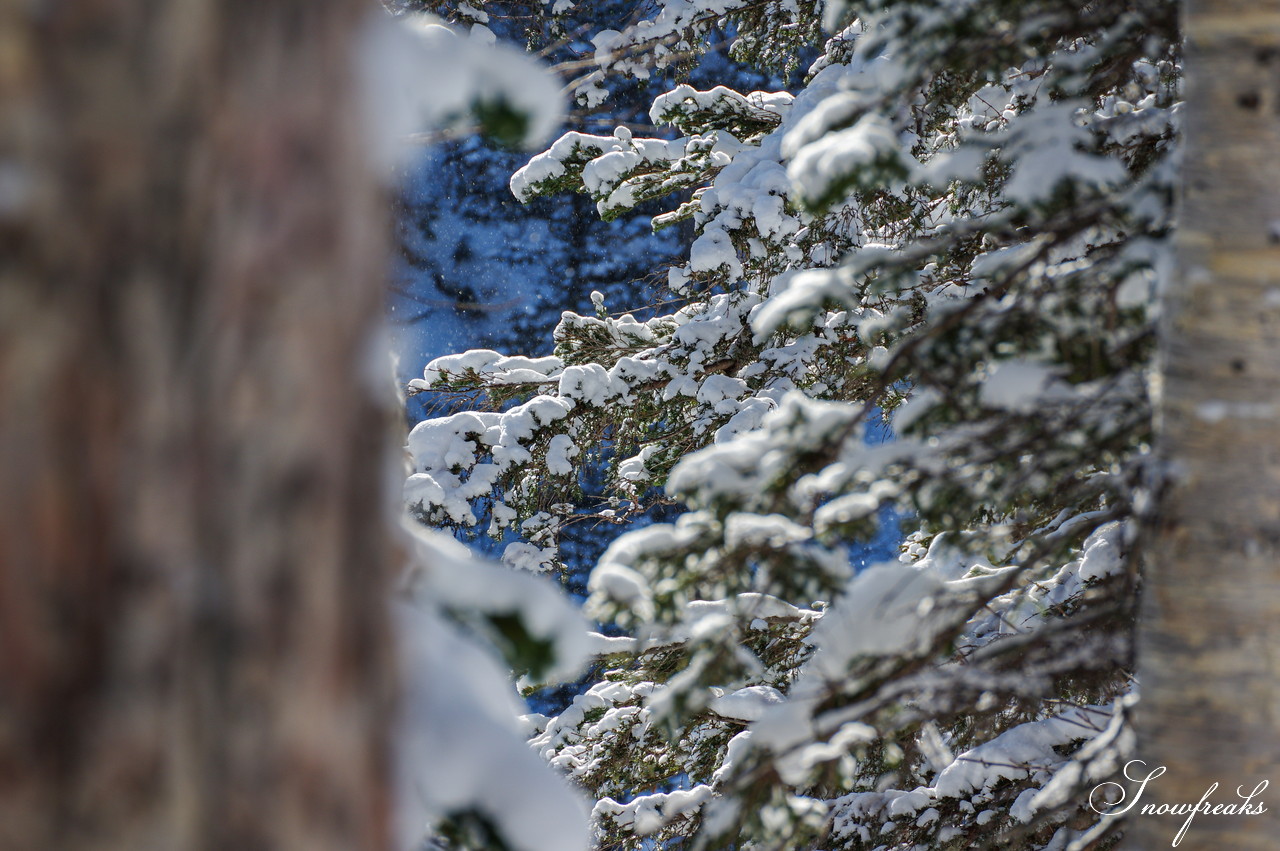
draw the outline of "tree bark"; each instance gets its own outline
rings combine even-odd
[[[384,496],[390,419],[375,388],[371,329],[380,321],[385,206],[365,166],[348,56],[368,4],[327,0],[147,2],[143,0],[0,1],[0,665],[0,848],[17,850],[374,849],[387,845],[390,649],[386,612],[389,562]]]
[[[1187,56],[1184,172],[1176,273],[1165,302],[1159,438],[1168,481],[1144,578],[1144,615],[1140,630],[1139,754],[1149,770],[1165,765],[1168,771],[1147,788],[1142,803],[1196,803],[1214,782],[1222,784],[1209,803],[1240,803],[1237,786],[1248,792],[1264,779],[1272,783],[1266,815],[1196,815],[1179,849],[1273,849],[1280,834],[1275,798],[1280,780],[1280,156],[1280,2],[1251,0],[1191,0],[1186,11]],[[1183,818],[1131,816],[1130,848],[1168,848]]]

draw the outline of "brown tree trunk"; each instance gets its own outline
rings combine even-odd
[[[383,214],[378,192],[367,174],[353,103],[349,51],[370,4],[335,0],[63,0],[0,0],[0,846],[6,850],[379,849],[387,842],[388,777],[385,739],[390,663],[385,610],[389,554],[384,517],[387,416],[375,393],[370,332],[380,317]]]
[[[1194,0],[1188,4],[1184,187],[1176,280],[1166,300],[1160,438],[1170,480],[1144,581],[1144,620],[1140,630],[1140,756],[1151,770],[1162,764],[1168,771],[1146,789],[1142,803],[1196,803],[1214,782],[1222,784],[1209,802],[1241,804],[1236,787],[1250,791],[1263,779],[1273,786],[1259,797],[1269,811],[1257,816],[1197,815],[1178,848],[1244,851],[1276,848],[1280,830],[1280,502],[1280,2],[1252,0]],[[1130,848],[1168,848],[1183,818],[1138,815],[1131,819]]]

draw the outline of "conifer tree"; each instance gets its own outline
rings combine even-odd
[[[458,409],[414,428],[406,500],[422,522],[450,529],[488,529],[515,568],[557,571],[562,531],[573,523],[612,523],[620,532],[591,573],[585,610],[613,635],[596,634],[593,683],[554,718],[531,717],[533,747],[593,797],[598,848],[1100,848],[1113,846],[1120,827],[1091,808],[1089,792],[1129,760],[1137,514],[1148,497],[1153,299],[1169,256],[1180,67],[1176,4],[1163,0],[1078,5],[1064,0],[873,0],[860,4],[669,0],[627,27],[593,34],[592,73],[576,82],[581,103],[597,103],[600,76],[675,73],[717,30],[732,33],[735,56],[782,68],[794,66],[823,26],[827,35],[795,92],[677,85],[654,101],[650,115],[669,135],[567,133],[511,178],[517,199],[583,191],[606,219],[652,199],[669,199],[654,229],[689,220],[695,232],[686,261],[668,274],[669,304],[635,316],[596,298],[594,315],[563,314],[551,357],[474,351],[435,360],[411,389],[457,400]],[[913,527],[896,562],[854,571],[848,548],[872,533],[886,505]],[[869,446],[864,433],[879,410],[890,417],[896,440]],[[680,515],[671,523],[635,523],[657,507]]]

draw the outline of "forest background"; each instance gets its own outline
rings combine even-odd
[[[126,1],[6,6],[0,229],[6,248],[0,398],[0,616],[6,651],[0,663],[0,840],[14,847],[382,847],[389,841],[391,755],[400,762],[405,837],[442,847],[1085,848],[1166,843],[1158,819],[1116,820],[1090,793],[1128,775],[1136,754],[1169,767],[1161,785],[1171,800],[1195,800],[1208,776],[1243,790],[1274,767],[1275,444],[1275,238],[1271,19],[1249,6],[1189,4],[1183,41],[1175,4],[888,0],[863,4],[705,0],[635,4],[611,29],[572,3],[427,4],[451,22],[360,20],[353,3],[182,4],[165,11]],[[550,348],[517,336],[538,331],[537,291],[503,346],[435,358],[405,386],[416,404],[403,497],[417,523],[386,531],[388,398],[378,325],[385,202],[377,190],[408,118],[425,119],[429,144],[481,131],[510,145],[542,143],[556,127],[557,84],[522,54],[530,47],[568,73],[579,126],[519,168],[509,186],[520,203],[584,192],[627,235],[651,212],[670,254],[646,271],[617,234],[598,252],[571,209],[520,233],[597,288],[566,300]],[[454,307],[471,316],[494,312],[496,244],[425,216],[434,189],[403,193],[396,312]],[[388,748],[395,680],[384,602],[397,575],[405,632],[411,736]],[[1269,847],[1266,820],[1227,817],[1196,822],[1203,847]],[[866,543],[905,538],[895,562],[867,565]],[[499,566],[427,527],[477,542]],[[597,121],[631,90],[641,102]],[[471,166],[491,156],[464,142]]]

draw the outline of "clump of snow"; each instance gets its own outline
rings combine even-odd
[[[1063,761],[1052,749],[1101,733],[1112,714],[1107,707],[1088,706],[1071,708],[1061,714],[1044,720],[1019,725],[969,751],[958,755],[955,761],[939,774],[933,788],[938,796],[956,798],[989,788],[1001,779],[1020,779],[1037,770],[1047,771],[1055,763]]]
[[[561,397],[594,406],[600,406],[619,395],[618,388],[614,386],[607,371],[599,364],[592,364],[570,366],[564,370],[560,377],[558,392]]]
[[[799,149],[786,171],[802,197],[815,202],[826,196],[834,185],[845,184],[860,187],[872,185],[878,177],[860,177],[864,171],[877,172],[894,169],[903,169],[901,146],[890,124],[879,115],[869,114],[861,118],[852,126],[823,136]]]
[[[548,679],[573,678],[588,658],[587,625],[567,598],[548,582],[475,560],[463,546],[444,536],[406,522],[407,542],[416,567],[406,598],[398,606],[405,683],[397,751],[400,797],[397,826],[403,848],[416,847],[439,819],[454,813],[476,811],[487,817],[513,851],[544,851],[548,848],[583,851],[588,848],[587,808],[577,793],[526,745],[524,711],[504,664],[482,640],[464,631],[448,612],[516,615],[532,636],[549,642],[555,661]]]
[[[991,799],[990,790],[1002,781],[1031,778],[1031,785],[1022,791],[1008,809],[1009,817],[1027,824],[1037,812],[1063,802],[1066,795],[1077,794],[1080,782],[1097,782],[1115,770],[1113,762],[1099,756],[1119,744],[1121,751],[1132,745],[1116,742],[1123,735],[1115,707],[1078,706],[1046,719],[1019,724],[992,739],[955,757],[939,774],[932,786],[922,786],[910,791],[891,789],[874,792],[857,792],[839,798],[834,802],[833,831],[838,835],[854,835],[885,819],[917,818],[917,825],[936,821],[943,800],[958,801],[961,812],[974,813],[974,824],[982,825],[1000,815],[1000,811],[975,807]],[[1055,750],[1082,740],[1090,740],[1075,758],[1063,757]]]
[[[700,784],[692,789],[638,796],[626,804],[621,804],[606,796],[596,804],[592,814],[593,819],[609,818],[618,826],[629,830],[636,835],[645,836],[653,833],[676,818],[697,812],[713,795],[712,787]]]
[[[540,395],[505,412],[461,413],[420,422],[410,431],[407,444],[413,472],[406,481],[404,492],[405,504],[418,507],[430,519],[472,525],[477,522],[470,501],[486,496],[499,475],[513,465],[532,460],[529,445],[539,433],[566,417],[574,406],[571,400],[548,395]],[[486,451],[491,456],[488,461],[481,460]],[[568,451],[561,442],[556,447]]]
[[[781,703],[784,699],[783,694],[773,687],[759,685],[742,688],[730,693],[720,695],[713,698],[710,704],[711,710],[722,717],[744,722],[750,722],[758,719],[769,706]]]
[[[479,349],[436,358],[426,365],[422,379],[416,379],[410,382],[410,387],[422,390],[430,389],[439,382],[473,373],[492,383],[507,384],[548,382],[559,374],[565,365],[560,358],[552,356],[534,358],[519,356],[504,356],[494,350]]]
[[[546,573],[554,568],[557,552],[554,547],[542,547],[526,542],[514,542],[507,545],[503,550],[502,559],[503,564],[513,568],[531,573]]]
[[[653,615],[652,593],[646,580],[638,571],[619,563],[602,561],[591,573],[588,585],[589,596],[587,605],[588,611],[600,611],[606,600],[620,604],[635,612],[638,618],[645,621]]]
[[[541,144],[560,123],[564,103],[556,80],[543,65],[519,51],[485,39],[460,36],[430,15],[409,15],[393,18],[380,10],[371,13],[360,39],[356,62],[366,107],[370,149],[375,163],[389,175],[410,149],[406,144],[408,135],[467,123],[477,106],[503,104],[526,118],[526,129],[519,142],[528,148]]]
[[[887,655],[918,650],[927,645],[944,623],[931,614],[944,592],[942,583],[933,572],[889,563],[871,567],[856,575],[841,598],[824,616],[814,631],[813,640],[818,649],[812,660],[812,670],[829,679],[845,677],[850,660],[862,655]]]
[[[1078,574],[1082,582],[1098,581],[1112,575],[1120,573],[1124,565],[1122,556],[1125,525],[1117,521],[1105,525],[1094,531],[1084,542],[1082,555],[1079,563]]]
[[[1106,188],[1123,182],[1127,176],[1123,165],[1114,158],[1099,156],[1084,152],[1090,144],[1089,131],[1076,117],[1082,106],[1080,102],[1061,101],[1049,104],[1040,104],[1035,110],[1019,115],[1001,156],[1013,165],[1013,172],[1005,187],[1006,196],[1011,200],[1028,206],[1047,199],[1064,181],[1084,186]]]
[[[553,435],[547,450],[546,461],[548,470],[554,475],[568,475],[574,471],[574,466],[571,460],[579,454],[579,449],[568,435]]]
[[[400,842],[403,848],[417,847],[436,820],[455,812],[478,811],[488,817],[513,851],[544,851],[548,848],[581,851],[588,849],[587,810],[580,797],[525,744],[519,718],[523,710],[499,661],[437,616],[406,604],[400,607],[401,654],[405,667],[401,730],[397,747],[402,794],[398,811]]]
[[[810,540],[814,534],[811,530],[782,515],[774,514],[764,516],[739,512],[735,512],[726,517],[724,537],[726,547],[730,549],[765,546],[779,547],[789,543]]]
[[[1054,377],[1054,370],[1046,365],[1026,360],[1007,360],[998,362],[991,367],[980,391],[980,402],[987,406],[1025,413],[1033,412],[1038,406],[1041,395]]]

